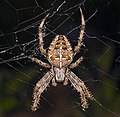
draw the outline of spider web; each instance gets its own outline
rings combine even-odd
[[[5,0],[0,2],[0,78],[0,89],[1,93],[0,98],[0,116],[16,116],[24,116],[22,115],[31,116],[39,116],[39,115],[48,117],[49,116],[58,117],[65,116],[79,117],[77,116],[87,117],[85,116],[92,117],[106,116],[113,117],[120,117],[120,111],[119,107],[120,103],[120,72],[119,74],[120,66],[120,49],[119,20],[119,1],[109,0],[48,0],[41,1],[35,0],[26,0],[22,1],[18,0],[17,1],[11,0],[12,1]],[[30,108],[32,101],[32,92],[36,82],[50,69],[46,69],[36,64],[31,62],[27,57],[31,55],[41,59],[46,62],[47,61],[40,53],[38,49],[38,27],[44,16],[48,14],[50,15],[47,18],[46,23],[44,27],[44,47],[48,48],[50,43],[54,37],[58,34],[62,34],[67,36],[73,48],[77,43],[77,38],[79,34],[81,27],[81,18],[79,8],[82,7],[86,23],[86,29],[84,38],[84,42],[85,46],[83,46],[79,54],[75,57],[74,61],[81,56],[85,56],[85,59],[79,66],[72,70],[77,76],[82,79],[89,88],[95,98],[95,100],[88,102],[90,107],[86,110],[82,110],[79,95],[70,85],[64,86],[60,84],[56,87],[51,86],[47,88],[47,92],[45,91],[42,95],[40,105],[40,107],[37,112],[31,112]]]

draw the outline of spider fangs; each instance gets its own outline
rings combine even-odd
[[[94,98],[93,96],[86,86],[83,81],[79,78],[70,70],[78,65],[83,61],[83,57],[80,57],[75,63],[71,63],[73,59],[74,56],[80,51],[81,47],[83,44],[83,39],[85,28],[85,23],[84,16],[82,12],[82,10],[80,7],[81,18],[81,22],[82,22],[80,34],[78,38],[78,44],[73,51],[72,47],[65,35],[57,35],[52,42],[49,47],[48,52],[43,48],[43,31],[42,31],[45,21],[48,16],[48,15],[43,19],[39,26],[39,49],[42,55],[48,59],[49,63],[46,63],[34,57],[29,57],[32,61],[46,68],[50,68],[50,69],[37,83],[34,89],[33,94],[33,103],[31,107],[32,111],[36,111],[38,107],[40,100],[41,93],[45,90],[51,81],[53,86],[56,86],[58,82],[63,82],[64,86],[65,85],[68,83],[68,79],[69,80],[74,88],[80,93],[81,103],[82,108],[84,109],[88,108],[87,98],[88,99],[93,100]]]

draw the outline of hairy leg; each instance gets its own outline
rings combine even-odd
[[[66,74],[67,74],[67,77],[69,81],[70,81],[72,85],[77,91],[78,93],[79,91],[80,95],[82,107],[84,109],[88,108],[87,98],[88,99],[93,100],[93,96],[86,86],[83,81],[76,76],[72,71],[68,70]]]
[[[43,78],[39,80],[36,85],[33,92],[33,103],[31,107],[32,111],[36,111],[38,107],[40,100],[41,92],[42,94],[45,89],[46,89],[50,82],[53,76],[53,74],[49,71],[42,77]]]
[[[83,39],[85,38],[83,38],[85,30],[85,22],[83,13],[81,8],[80,7],[81,19],[81,23],[82,21],[80,34],[78,38],[78,44],[79,45],[75,46],[74,53],[75,56],[77,52],[78,53],[80,51],[81,47],[83,44]]]
[[[34,62],[35,62],[41,66],[45,67],[46,68],[50,68],[50,64],[44,62],[34,57],[27,57],[30,59]]]
[[[42,55],[46,56],[46,51],[43,47],[43,30],[42,32],[45,21],[49,14],[48,13],[45,17],[44,19],[43,17],[43,19],[39,26],[39,33],[38,31],[39,35],[38,33],[39,37],[39,49]]]
[[[76,67],[83,61],[84,57],[83,56],[81,57],[75,62],[69,65],[69,68],[75,68]]]

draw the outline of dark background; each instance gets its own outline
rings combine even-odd
[[[120,103],[120,63],[119,59],[120,53],[120,39],[119,35],[120,23],[120,4],[119,0],[88,0],[84,1],[72,0],[67,0],[65,5],[61,6],[57,13],[56,11],[63,2],[62,0],[58,0],[54,1],[50,0],[39,1],[29,0],[13,0],[9,1],[5,0],[0,0],[0,117],[40,117],[96,117],[107,116],[112,117],[116,117],[115,113],[120,116],[120,111],[119,107]],[[85,47],[82,47],[81,52],[75,57],[75,61],[79,56],[84,55],[85,57],[84,62],[73,70],[74,73],[82,79],[89,88],[92,93],[97,101],[89,101],[89,107],[86,111],[82,111],[79,98],[79,94],[71,88],[70,82],[66,87],[59,83],[57,87],[50,86],[42,95],[41,100],[40,107],[37,112],[32,112],[30,108],[32,101],[32,92],[35,85],[38,80],[49,70],[39,66],[27,59],[27,56],[32,55],[42,59],[44,61],[48,61],[40,55],[38,48],[38,37],[37,33],[39,24],[43,17],[48,13],[51,13],[47,20],[46,27],[44,31],[46,35],[45,42],[44,46],[47,48],[52,40],[56,34],[62,34],[67,35],[71,43],[73,48],[77,43],[76,39],[79,35],[80,28],[80,18],[79,7],[77,6],[74,8],[72,7],[81,3],[82,3],[82,7],[86,22],[86,32],[84,38]],[[72,30],[78,26],[77,30]],[[64,25],[61,23],[65,21]]]

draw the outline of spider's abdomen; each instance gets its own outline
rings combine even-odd
[[[68,37],[66,37],[63,35],[57,35],[53,41],[52,42],[49,48],[48,53],[48,59],[49,61],[53,66],[61,68],[70,64],[72,60],[73,56],[73,52],[70,44],[67,38]]]

